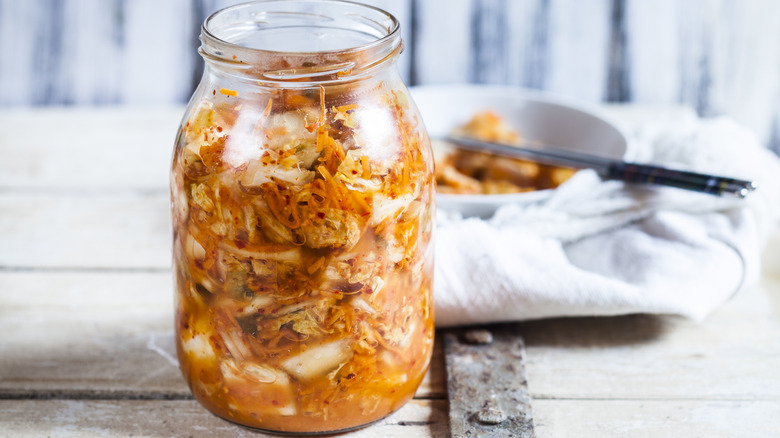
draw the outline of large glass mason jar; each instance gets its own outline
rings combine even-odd
[[[186,111],[176,142],[171,174],[176,296],[176,343],[181,370],[197,400],[220,417],[253,428],[286,433],[317,433],[350,429],[375,421],[398,409],[413,396],[429,365],[434,337],[432,286],[434,192],[432,151],[423,124],[394,65],[402,48],[398,20],[378,9],[345,1],[279,1],[248,2],[210,15],[202,27],[200,53],[207,63],[203,78]]]

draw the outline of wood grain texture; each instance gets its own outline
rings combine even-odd
[[[37,437],[47,436],[52,438],[79,437],[123,437],[132,436],[155,437],[248,437],[271,437],[275,436],[249,430],[221,419],[211,414],[194,400],[133,400],[111,401],[81,400],[0,400],[0,422],[3,426],[3,436],[8,438]],[[412,400],[394,414],[366,428],[339,435],[351,438],[406,438],[412,436],[447,438],[446,404],[445,400]]]
[[[731,115],[755,131],[766,145],[780,152],[780,20],[780,3],[764,0],[693,0],[689,1],[595,0],[364,0],[368,4],[388,10],[400,20],[406,47],[398,62],[402,77],[412,84],[457,83],[484,83],[509,84],[545,90],[590,102],[625,101],[648,103],[683,103],[696,109],[702,115]],[[204,64],[197,54],[199,26],[208,15],[239,0],[176,0],[164,2],[149,0],[32,0],[26,1],[0,0],[0,106],[134,104],[157,105],[183,104],[200,78]]]
[[[168,269],[171,264],[171,225],[169,217],[170,203],[168,194],[164,192],[148,196],[141,194],[97,194],[93,195],[0,193],[0,267],[16,269],[67,268],[80,268],[153,270]]]
[[[626,39],[628,58],[626,67],[630,72],[632,100],[651,103],[676,101],[694,107],[700,115],[711,116],[725,114],[732,116],[762,136],[763,140],[778,152],[780,143],[775,133],[780,99],[780,29],[775,25],[780,19],[780,3],[757,0],[740,1],[722,0],[701,0],[690,2],[628,0],[626,6]]]
[[[411,67],[414,84],[443,83],[463,83],[471,81],[470,72],[469,56],[471,48],[471,13],[470,2],[465,0],[455,0],[447,3],[446,7],[437,1],[422,1],[416,0],[414,4],[414,17],[415,21],[414,40],[409,44],[414,46],[414,56]]]
[[[5,396],[64,397],[105,397],[154,398],[189,397],[189,390],[179,372],[173,340],[173,298],[172,275],[168,273],[134,273],[130,274],[100,273],[7,273],[0,273],[0,330],[15,335],[0,338],[0,393]]]
[[[609,60],[610,56],[608,42],[611,30],[610,12],[612,6],[609,0],[555,0],[550,2],[549,42],[548,43],[550,68],[543,88],[555,93],[590,102],[597,102],[605,99],[608,83],[605,79],[608,74]]]
[[[105,193],[116,190],[125,191],[167,193],[170,164],[179,122],[184,114],[184,106],[147,108],[127,106],[106,111],[102,108],[84,107],[67,111],[55,109],[43,110],[20,109],[0,111],[0,182],[0,190],[18,189],[54,193]]]
[[[181,102],[191,94],[188,80],[182,88],[182,80],[193,67],[197,56],[189,43],[188,33],[199,24],[192,20],[191,2],[184,0],[158,2],[147,0],[122,1],[78,0],[34,0],[22,2],[3,0],[0,6],[1,47],[5,55],[0,61],[0,78],[4,84],[0,105],[35,105],[149,103]]]
[[[640,400],[538,400],[533,403],[538,438],[561,437],[605,438],[610,437],[655,438],[660,437],[709,437],[713,438],[756,437],[774,437],[780,435],[780,404],[776,401],[710,401],[662,400],[654,401]]]
[[[780,365],[780,322],[772,312],[763,289],[756,288],[743,292],[701,324],[666,317],[648,316],[631,316],[603,319],[578,319],[524,323],[519,332],[527,341],[529,390],[533,398],[580,399],[677,400],[760,400],[780,402],[780,379],[771,378]]]
[[[678,436],[683,437],[769,437],[778,435],[778,425],[770,420],[780,416],[780,404],[769,402],[649,401],[599,400],[574,401],[561,400],[541,400],[535,402],[536,432],[539,438],[573,436],[585,438]],[[213,416],[194,401],[101,401],[79,400],[2,400],[0,404],[0,421],[4,427],[4,436],[11,438],[48,436],[54,438],[78,436],[87,437],[165,436],[170,437],[259,437],[269,436],[244,429]],[[390,417],[370,427],[340,436],[351,437],[447,437],[446,406],[442,400],[431,401],[415,400]]]
[[[780,251],[773,251],[772,248],[780,247],[780,233],[776,233],[770,237],[762,258],[762,276],[761,280],[762,288],[766,291],[769,302],[774,315],[780,318]]]

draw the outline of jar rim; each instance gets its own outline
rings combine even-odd
[[[298,81],[303,78],[318,81],[337,78],[342,82],[356,76],[363,75],[388,59],[394,59],[402,50],[399,22],[392,14],[374,6],[343,0],[257,0],[234,5],[214,12],[205,19],[201,27],[201,45],[199,52],[207,63],[236,76],[249,76],[273,82]],[[314,50],[282,50],[239,43],[240,39],[275,30],[308,29],[305,24],[273,23],[294,20],[309,20],[316,27],[345,33],[350,31],[365,38],[366,42]],[[241,19],[221,23],[221,28],[217,28],[219,18],[227,20],[230,16]],[[359,31],[342,27],[345,23],[360,27]],[[340,8],[349,11],[339,14]]]

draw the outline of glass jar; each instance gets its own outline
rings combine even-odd
[[[202,27],[200,52],[206,63],[205,73],[186,111],[175,147],[171,177],[176,295],[176,342],[181,371],[198,401],[218,416],[245,426],[272,432],[321,433],[352,429],[385,417],[412,398],[429,365],[434,337],[432,294],[434,189],[432,152],[422,122],[394,65],[402,47],[398,21],[388,13],[369,6],[337,1],[257,1],[224,9],[210,16]]]

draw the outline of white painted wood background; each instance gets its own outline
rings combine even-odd
[[[780,0],[370,0],[366,1],[394,13],[402,23],[407,48],[398,66],[411,85],[443,83],[486,83],[509,84],[540,89],[591,102],[685,103],[705,116],[730,115],[754,130],[767,146],[780,153]],[[210,13],[237,0],[0,0],[0,108],[37,105],[167,105],[185,102],[199,78],[202,63],[196,52],[199,24]]]

